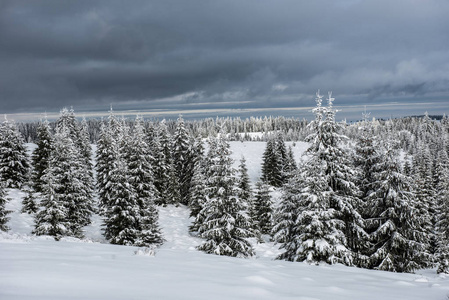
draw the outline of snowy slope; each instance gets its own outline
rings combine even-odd
[[[318,266],[274,260],[280,249],[271,243],[258,244],[254,241],[257,257],[248,259],[231,258],[205,254],[194,249],[202,240],[189,235],[187,228],[190,223],[188,208],[170,206],[160,209],[160,222],[166,241],[162,247],[156,250],[155,256],[135,255],[138,248],[106,244],[101,235],[101,219],[96,216],[92,225],[87,227],[85,240],[66,238],[57,243],[51,237],[35,237],[30,234],[33,227],[33,220],[29,215],[20,213],[22,192],[10,189],[7,208],[14,211],[8,224],[11,228],[10,233],[0,233],[0,299],[56,299],[60,300],[73,299],[261,299],[405,299],[446,299],[449,294],[449,276],[439,275],[433,270],[419,271],[415,274],[399,274],[345,267],[341,265],[332,266],[324,265]],[[231,143],[234,159],[244,154],[248,164],[251,179],[255,181],[260,175],[260,163],[265,143]],[[305,147],[302,143],[297,145],[294,152],[299,156]]]

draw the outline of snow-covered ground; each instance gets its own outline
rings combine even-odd
[[[166,241],[164,245],[157,249],[154,256],[144,255],[138,248],[106,244],[101,235],[101,219],[96,216],[92,225],[87,227],[84,240],[68,238],[58,242],[49,237],[36,237],[32,235],[33,217],[20,213],[22,193],[17,190],[10,190],[7,208],[13,211],[9,225],[12,229],[7,233],[0,233],[0,299],[40,299],[44,300],[89,299],[251,299],[369,299],[426,299],[449,299],[449,276],[437,275],[435,270],[421,270],[414,274],[401,274],[346,267],[341,265],[330,266],[325,264],[318,266],[274,260],[280,252],[277,246],[271,243],[253,244],[256,250],[256,257],[247,259],[224,257],[202,253],[194,249],[202,240],[189,235],[187,228],[190,223],[188,208],[170,206],[160,208],[160,222]],[[239,159],[243,153],[247,161],[251,180],[256,181],[260,175],[260,163],[265,143],[251,142],[231,143],[234,158]],[[305,144],[297,143],[295,154],[299,155],[305,148]]]

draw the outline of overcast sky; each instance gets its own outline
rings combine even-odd
[[[233,108],[233,114],[257,112],[267,114],[277,111],[291,112],[288,108],[294,107],[300,110],[314,105],[313,97],[317,89],[326,92],[331,89],[336,99],[335,104],[358,112],[364,105],[378,113],[388,115],[414,113],[449,113],[449,0],[373,0],[287,1],[243,0],[81,1],[36,1],[0,0],[0,113],[54,112],[65,106],[73,106],[76,111],[107,111],[111,103],[115,108],[157,112],[194,110],[201,115],[224,113]]]

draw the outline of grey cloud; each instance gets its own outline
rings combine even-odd
[[[339,100],[350,104],[353,100],[370,102],[377,98],[445,96],[448,92],[449,62],[446,13],[449,9],[449,2],[442,0],[416,1],[358,1],[350,0],[328,1],[321,0],[313,1],[235,1],[166,0],[159,1],[2,1],[0,7],[0,95],[2,112],[57,109],[65,105],[92,107],[114,103],[153,107],[170,106],[187,107],[191,104],[217,102],[233,102],[242,107],[279,107],[291,105],[307,105],[317,88],[332,89]]]

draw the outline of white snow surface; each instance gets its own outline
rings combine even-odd
[[[9,189],[10,200],[6,208],[13,211],[9,225],[12,229],[7,233],[0,233],[0,300],[19,299],[57,300],[78,299],[215,299],[296,299],[300,300],[323,299],[367,299],[399,299],[416,300],[447,299],[449,294],[449,275],[437,275],[435,269],[421,270],[414,274],[402,274],[323,264],[319,266],[275,260],[280,251],[277,246],[270,242],[259,244],[252,240],[257,256],[249,259],[224,257],[199,252],[194,248],[203,241],[190,235],[187,228],[191,221],[187,207],[159,207],[160,221],[166,242],[153,253],[147,253],[140,248],[107,244],[101,234],[101,217],[94,216],[93,224],[85,228],[85,239],[65,238],[58,242],[47,236],[35,236],[31,234],[34,225],[32,216],[20,213],[23,192]],[[256,181],[260,175],[260,163],[265,144],[257,142],[231,143],[234,158],[240,158],[241,154],[245,155],[252,181]],[[306,147],[297,143],[295,154],[300,154]]]

